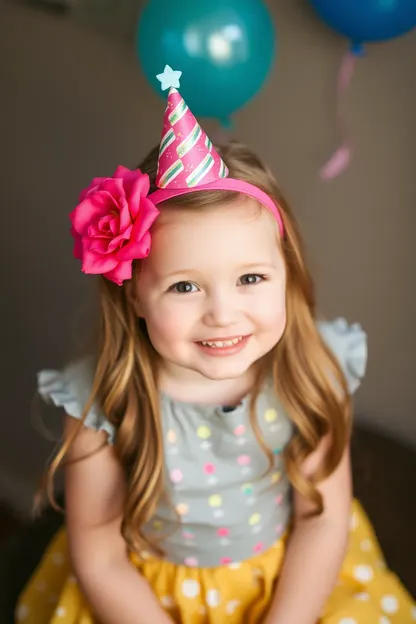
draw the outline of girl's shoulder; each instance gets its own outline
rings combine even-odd
[[[344,318],[338,318],[333,321],[317,321],[317,327],[325,343],[333,353],[337,359],[346,378],[349,389],[351,393],[355,392],[359,386],[361,381],[365,374],[367,362],[367,334],[358,323],[349,324]]]
[[[37,380],[38,392],[45,401],[59,407],[63,407],[66,413],[74,418],[81,419],[92,390],[95,368],[94,357],[86,357],[73,362],[61,370],[43,370],[38,373]],[[86,427],[96,430],[103,430],[108,434],[109,442],[114,444],[115,428],[106,418],[97,404],[93,404],[88,413],[84,422]]]

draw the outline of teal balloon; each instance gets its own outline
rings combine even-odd
[[[143,10],[138,23],[136,42],[137,55],[145,76],[156,92],[166,98],[156,77],[167,65],[183,72],[180,82],[180,92],[195,116],[218,118],[224,125],[230,124],[230,116],[253,98],[267,78],[272,67],[276,51],[276,35],[271,17],[264,3],[260,0],[150,0]]]

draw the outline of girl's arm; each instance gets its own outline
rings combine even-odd
[[[322,614],[326,602],[336,584],[338,573],[344,557],[348,540],[350,511],[352,491],[349,447],[347,448],[339,465],[334,473],[317,487],[323,496],[324,510],[321,516],[304,520],[303,515],[311,509],[311,503],[298,494],[294,492],[294,527],[290,536],[281,575],[276,590],[265,624],[316,624]],[[319,448],[304,463],[304,473],[310,475],[320,463],[330,440],[324,439]]]
[[[111,445],[106,444],[106,433],[83,428],[70,449],[68,460],[78,460],[66,466],[65,473],[66,516],[70,555],[74,571],[83,592],[94,613],[101,624],[171,624],[171,620],[162,609],[147,582],[129,561],[126,544],[121,534],[121,525],[125,486],[123,472]],[[67,417],[66,428],[68,434],[78,425],[71,417]]]

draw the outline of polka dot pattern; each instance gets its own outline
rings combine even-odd
[[[381,606],[383,611],[387,614],[392,614],[396,613],[399,609],[399,603],[397,599],[394,595],[384,595],[381,601]]]
[[[211,495],[208,500],[208,503],[210,507],[220,507],[222,504],[222,496],[217,494],[213,494],[215,495]]]
[[[198,427],[197,432],[197,436],[203,440],[206,440],[211,437],[212,433],[211,430],[208,426],[202,425]]]
[[[249,519],[249,524],[252,526],[257,525],[261,520],[261,516],[259,513],[255,513],[251,515]]]
[[[219,591],[215,589],[211,589],[207,591],[206,596],[206,600],[207,604],[209,607],[214,608],[218,607],[221,601],[221,599]]]
[[[276,410],[272,409],[274,408],[270,408],[265,411],[264,418],[267,423],[272,423],[276,421],[278,417]]]
[[[359,565],[354,568],[353,575],[356,580],[363,583],[367,583],[372,580],[374,576],[374,572],[371,566],[365,565]]]
[[[194,598],[200,594],[200,586],[198,582],[198,581],[191,579],[186,579],[182,584],[182,594],[187,598]]]

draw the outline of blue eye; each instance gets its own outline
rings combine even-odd
[[[247,274],[240,277],[239,281],[241,285],[252,285],[257,284],[267,279],[266,276],[258,274]]]
[[[174,292],[178,294],[185,294],[197,292],[198,290],[197,286],[193,283],[191,282],[183,281],[177,283],[170,287],[169,291]]]

